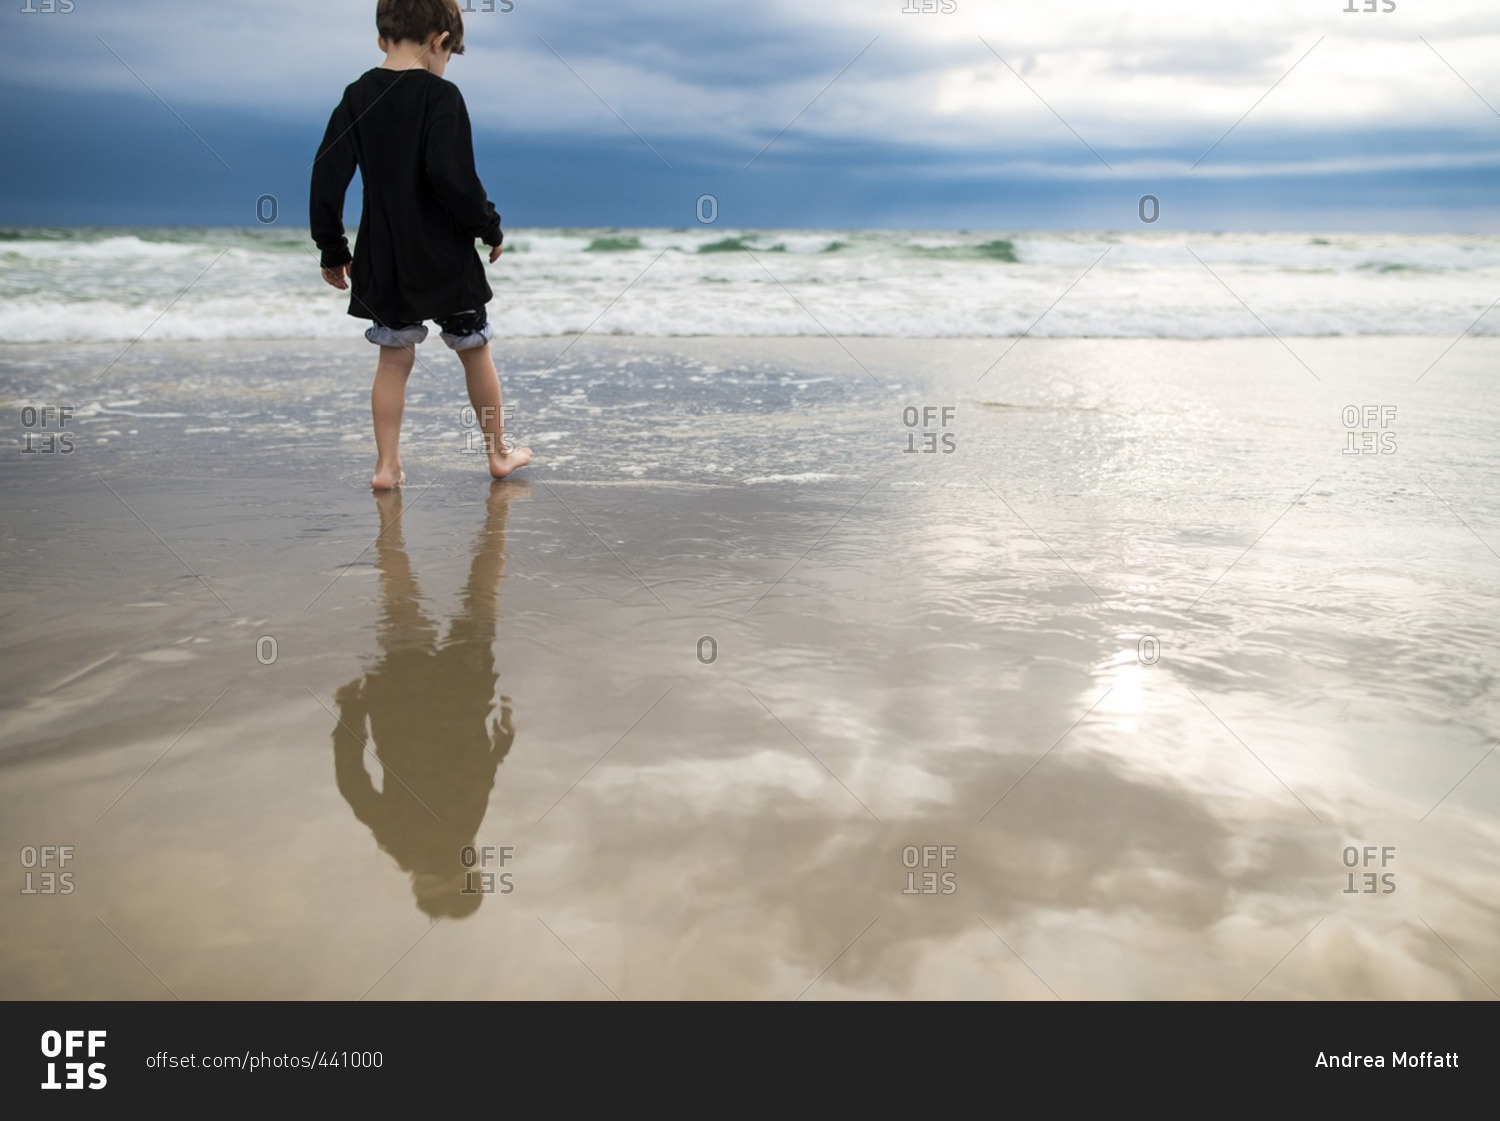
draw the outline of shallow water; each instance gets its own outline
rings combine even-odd
[[[73,845],[71,895],[6,895],[0,992],[9,997],[965,997],[1490,998],[1499,979],[1500,798],[1495,627],[1500,581],[1493,338],[1464,338],[1422,377],[1447,339],[1242,340],[845,340],[579,340],[522,340],[504,349],[515,431],[539,452],[530,482],[488,487],[466,438],[456,362],[429,346],[412,386],[405,493],[379,501],[368,495],[367,347],[333,343],[139,344],[94,384],[119,347],[7,348],[0,357],[6,406],[72,404],[75,452],[25,455],[19,423],[3,461],[5,670],[0,676],[0,845]],[[1344,406],[1387,405],[1393,453],[1349,456]]]

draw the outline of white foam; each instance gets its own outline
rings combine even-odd
[[[540,230],[515,233],[507,256],[489,272],[496,295],[490,314],[499,336],[572,338],[577,335],[870,337],[1145,337],[1290,336],[1400,334],[1455,336],[1474,322],[1500,287],[1500,237],[1380,235],[1131,235],[917,232],[749,231],[706,227],[688,230]],[[365,324],[347,315],[349,296],[325,286],[307,252],[285,236],[240,230],[167,232],[87,234],[0,241],[0,343],[109,342],[320,338],[357,339]],[[1017,262],[931,250],[973,249],[1003,239],[1011,242]],[[740,252],[698,253],[701,247],[733,237],[755,247],[755,258]],[[589,253],[588,247],[601,237],[640,241],[640,249]],[[1500,312],[1480,319],[1473,334],[1500,334]],[[835,240],[853,248],[826,253]],[[564,359],[551,373],[574,368]]]
[[[802,484],[857,479],[861,476],[830,473],[807,472],[794,474],[779,474],[749,477],[743,480],[746,485],[760,485],[784,483]]]

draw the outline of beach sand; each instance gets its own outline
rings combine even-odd
[[[0,392],[12,424],[1,497],[6,638],[0,686],[0,845],[12,867],[0,914],[0,996],[10,999],[431,998],[1491,998],[1500,979],[1500,767],[1495,618],[1500,618],[1497,339],[1343,338],[1184,340],[580,338],[511,340],[497,348],[515,432],[538,456],[526,479],[488,484],[452,354],[427,345],[411,385],[402,494],[373,498],[367,400],[374,350],[361,342],[138,343],[0,347]],[[70,406],[73,451],[44,453],[24,407]],[[1345,406],[1395,409],[1358,430],[1345,427]],[[67,865],[22,867],[45,846],[72,846]],[[65,870],[69,894],[22,893]],[[1395,450],[1356,455],[1367,427]]]

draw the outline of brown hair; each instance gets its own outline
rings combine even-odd
[[[379,0],[377,7],[377,27],[380,36],[389,42],[407,41],[422,43],[435,33],[448,32],[450,36],[446,43],[446,49],[456,56],[464,53],[464,26],[457,0]]]

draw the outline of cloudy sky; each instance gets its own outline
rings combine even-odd
[[[1500,5],[1482,0],[1399,0],[1386,12],[1387,0],[1260,0],[1253,4],[1176,0],[817,0],[508,0],[466,0],[468,50],[447,72],[468,98],[484,180],[510,226],[691,225],[698,196],[715,195],[722,226],[1120,228],[1138,224],[1137,201],[1147,192],[1161,199],[1161,228],[1500,231]],[[235,3],[74,0],[12,0],[0,16],[0,92],[5,98],[0,224],[253,224],[256,198],[274,194],[284,226],[305,222],[307,167],[343,86],[382,59],[374,46],[374,0],[241,0]]]

